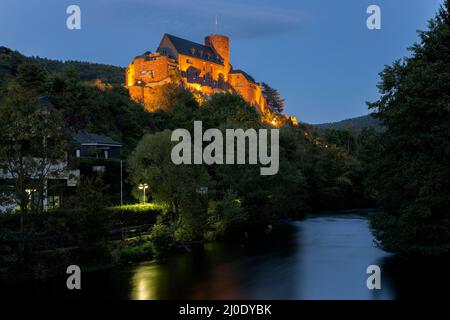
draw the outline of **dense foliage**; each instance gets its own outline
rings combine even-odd
[[[383,213],[373,217],[372,224],[376,237],[385,250],[402,254],[423,255],[433,255],[448,254],[450,250],[450,83],[450,1],[447,0],[435,18],[429,22],[429,27],[427,31],[419,33],[421,41],[411,48],[412,55],[385,68],[381,75],[379,87],[382,97],[369,106],[376,110],[376,115],[387,129],[382,135],[374,173],[379,202]]]

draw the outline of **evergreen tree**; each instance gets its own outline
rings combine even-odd
[[[372,222],[373,232],[383,248],[392,252],[411,255],[435,255],[448,254],[450,250],[450,74],[450,1],[446,0],[435,18],[430,21],[428,31],[419,32],[421,41],[410,49],[412,53],[411,57],[397,61],[391,66],[387,66],[381,74],[380,92],[383,96],[377,101],[368,105],[377,111],[376,115],[387,128],[380,139],[381,147],[376,167],[377,186],[382,214],[373,217]]]
[[[262,92],[267,102],[269,108],[271,112],[275,113],[280,114],[283,112],[285,105],[284,99],[282,99],[278,91],[275,89],[271,87],[266,83],[262,82]]]

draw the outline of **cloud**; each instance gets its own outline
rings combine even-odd
[[[103,14],[110,14],[112,19],[126,19],[129,25],[139,28],[150,28],[163,29],[169,32],[192,34],[203,34],[207,31],[215,32],[215,16],[218,15],[218,33],[227,34],[234,38],[255,38],[294,32],[298,31],[307,19],[306,15],[295,9],[290,10],[277,7],[257,4],[246,4],[229,1],[193,0],[189,1],[177,0],[153,0],[149,1],[141,0],[104,0],[105,5],[102,9]]]

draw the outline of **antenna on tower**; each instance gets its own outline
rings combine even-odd
[[[216,13],[215,18],[215,34],[218,34],[218,16]]]

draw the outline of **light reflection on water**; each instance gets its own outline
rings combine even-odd
[[[203,253],[193,255],[177,255],[163,265],[143,264],[133,267],[131,299],[177,298],[210,299],[388,299],[396,298],[387,282],[383,284],[383,291],[369,291],[366,286],[366,268],[372,264],[379,264],[390,255],[375,247],[366,219],[357,215],[315,217],[293,223],[287,228],[283,229],[284,234],[277,234],[265,241],[231,248],[224,244],[217,243],[208,245]],[[171,273],[171,278],[164,277],[161,273]],[[176,281],[180,286],[174,285],[165,281]],[[189,270],[195,271],[195,275],[189,274]],[[161,290],[163,287],[169,290]]]
[[[160,268],[154,263],[141,264],[138,269],[137,268],[132,276],[131,281],[131,285],[130,300],[153,300],[158,298],[157,293],[157,283],[156,279],[160,276]]]
[[[238,243],[210,243],[198,252],[171,255],[165,262],[147,262],[122,266],[111,269],[88,273],[82,275],[82,291],[68,291],[65,286],[65,278],[52,279],[44,282],[13,286],[2,291],[7,292],[9,297],[23,297],[24,292],[31,296],[62,298],[103,298],[144,300],[153,299],[382,299],[443,297],[438,289],[450,287],[450,281],[447,275],[450,266],[448,262],[426,260],[421,262],[397,258],[375,247],[365,215],[348,214],[330,215],[310,216],[304,220],[292,222],[275,230],[270,236]],[[382,290],[368,290],[366,286],[366,269],[371,264],[379,265],[382,272],[381,280]]]

